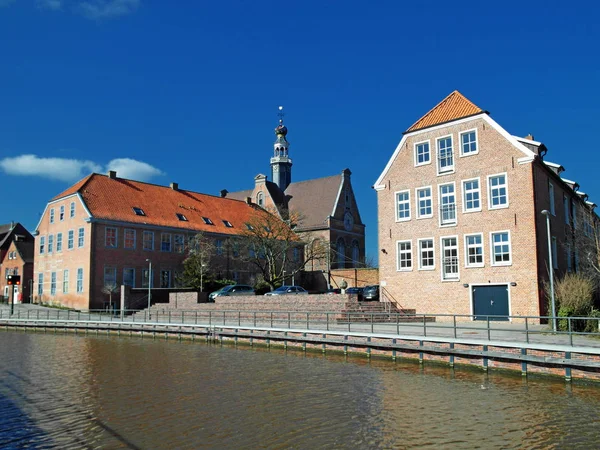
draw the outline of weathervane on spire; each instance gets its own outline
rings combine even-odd
[[[284,123],[283,122],[283,118],[285,114],[283,111],[283,106],[279,106],[278,108],[279,110],[278,115],[280,119],[280,124]]]

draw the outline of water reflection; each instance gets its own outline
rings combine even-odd
[[[541,448],[555,447],[592,448],[600,434],[600,389],[593,385],[567,385],[563,382],[467,370],[363,358],[258,348],[219,346],[201,343],[125,338],[1,332],[0,431],[0,447],[9,448],[16,442],[28,442],[31,448],[269,448],[379,448],[436,447],[471,448],[475,446]],[[23,432],[14,432],[15,411],[23,424]]]

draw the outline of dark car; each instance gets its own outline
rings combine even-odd
[[[221,296],[227,296],[248,295],[252,295],[255,293],[253,287],[246,285],[229,285],[223,287],[217,291],[213,292],[209,295],[209,301],[214,302],[215,298]]]
[[[366,286],[363,290],[363,300],[366,301],[379,301],[379,285],[369,285],[371,286]]]
[[[356,295],[359,301],[363,299],[363,294],[364,288],[362,287],[351,287],[346,289],[346,294]]]
[[[287,286],[285,285],[278,288],[273,291],[265,293],[264,296],[285,295],[308,295],[308,292],[303,288],[299,286]]]

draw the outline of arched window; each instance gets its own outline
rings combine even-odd
[[[337,264],[338,268],[345,268],[345,242],[343,238],[339,238],[337,242]]]
[[[352,264],[354,268],[355,268],[359,267],[360,257],[359,245],[357,241],[355,239],[352,243]]]
[[[257,194],[257,205],[263,207],[264,205],[264,196],[261,190]]]

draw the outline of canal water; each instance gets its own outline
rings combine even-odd
[[[485,448],[597,448],[600,437],[600,385],[567,384],[563,381],[480,372],[472,370],[372,359],[274,349],[224,346],[188,341],[119,337],[100,337],[4,331],[0,333],[0,448],[63,449],[199,449],[272,449]]]

